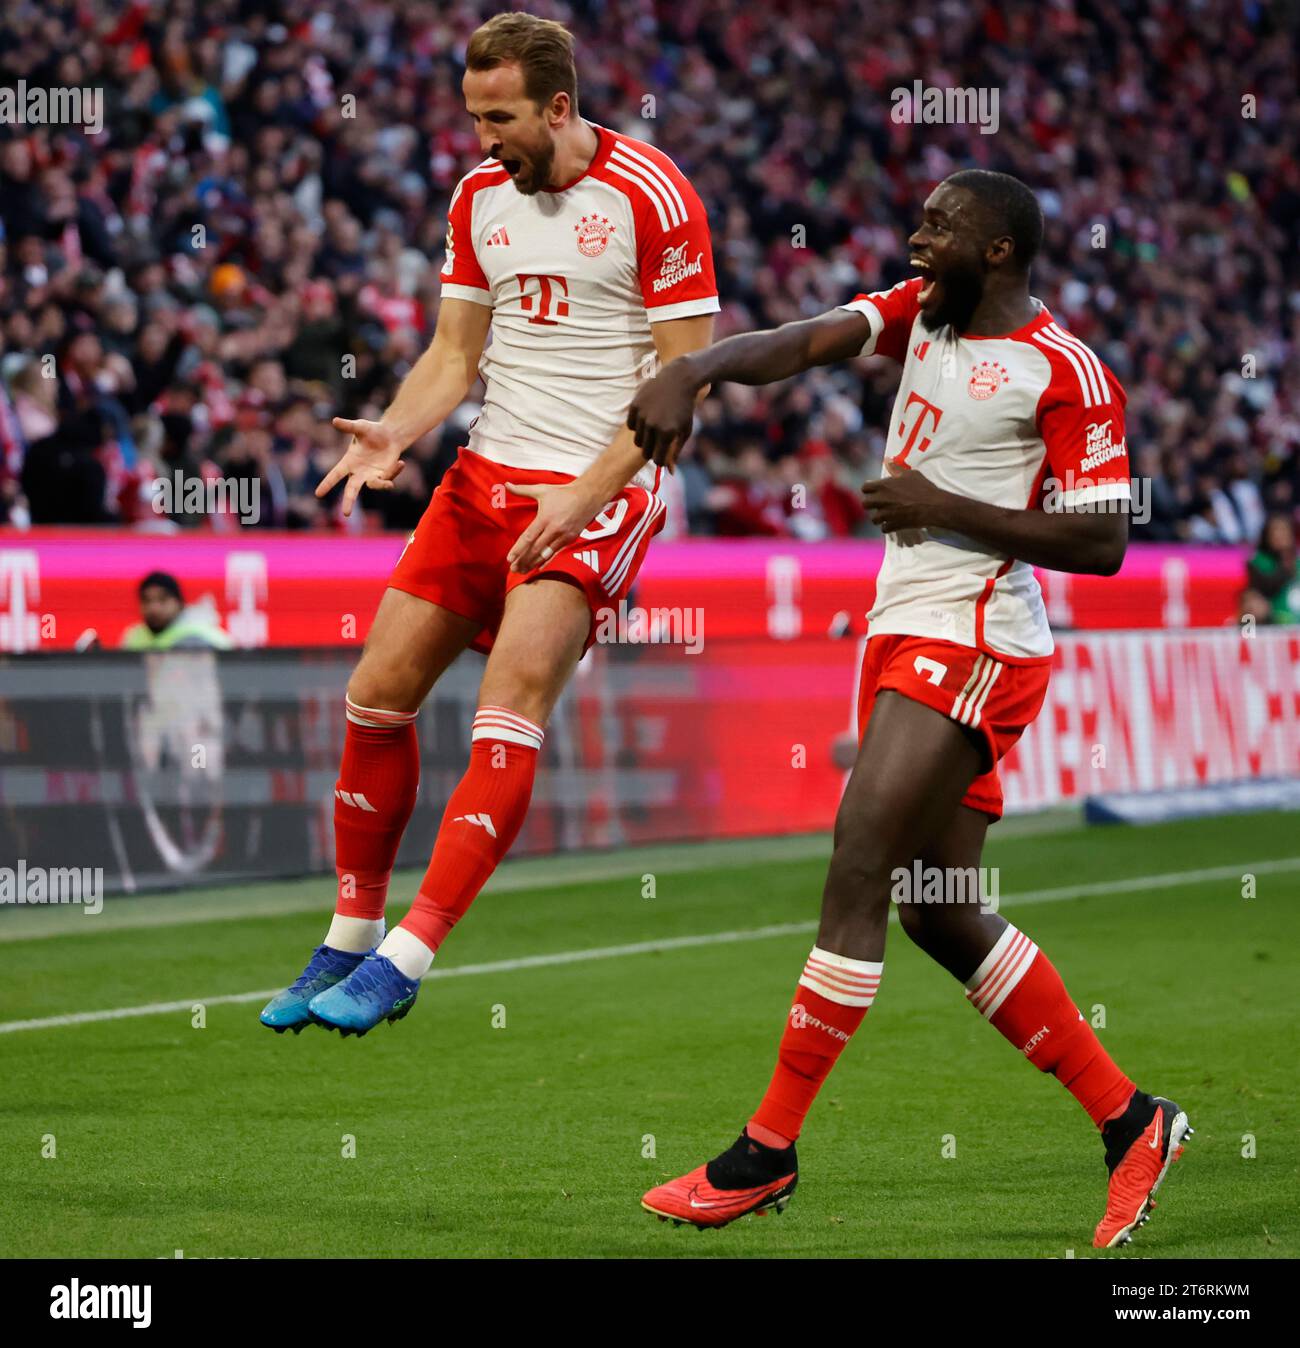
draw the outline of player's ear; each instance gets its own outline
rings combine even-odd
[[[999,267],[1005,267],[1011,263],[1014,257],[1014,242],[1010,236],[999,236],[991,241],[986,249],[986,260],[990,266]]]

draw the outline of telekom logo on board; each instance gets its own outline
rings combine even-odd
[[[40,616],[36,608],[39,598],[39,561],[37,551],[30,549],[0,549],[0,649],[16,652],[34,650],[39,646],[41,634]]]
[[[226,631],[237,647],[248,648],[265,646],[268,640],[269,624],[268,615],[262,607],[267,600],[267,561],[263,552],[240,551],[231,553],[226,557],[225,579],[228,610],[225,621]]]

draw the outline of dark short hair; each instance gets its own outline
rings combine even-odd
[[[138,587],[138,593],[141,597],[147,588],[159,588],[170,594],[179,602],[184,602],[180,584],[176,577],[163,571],[154,571],[145,576],[141,581]]]
[[[971,193],[980,204],[995,235],[1009,235],[1014,246],[1013,264],[1022,270],[1027,270],[1040,249],[1044,231],[1043,215],[1036,198],[1028,186],[1009,174],[981,169],[969,169],[956,172],[944,180],[945,185],[961,188]]]

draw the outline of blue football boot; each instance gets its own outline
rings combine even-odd
[[[314,997],[337,984],[355,970],[366,957],[366,952],[344,952],[323,944],[315,949],[307,966],[291,986],[275,996],[261,1012],[260,1022],[278,1033],[291,1029],[297,1034],[312,1022],[307,1005]]]
[[[328,1029],[337,1029],[343,1037],[350,1034],[363,1035],[383,1020],[394,1022],[404,1017],[414,1003],[419,989],[419,981],[406,978],[391,960],[372,951],[349,975],[317,995],[309,1002],[308,1013],[312,1020]]]

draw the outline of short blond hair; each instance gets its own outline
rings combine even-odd
[[[519,63],[523,74],[525,94],[540,110],[558,92],[568,93],[572,110],[576,116],[578,97],[573,35],[561,24],[522,12],[509,12],[496,15],[477,29],[471,37],[466,54],[466,67],[472,71],[487,71],[508,62]]]

